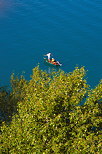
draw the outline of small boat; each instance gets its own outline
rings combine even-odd
[[[46,58],[44,58],[44,61],[48,64],[52,65],[53,66],[62,66],[62,65],[59,61],[55,61],[49,60]]]

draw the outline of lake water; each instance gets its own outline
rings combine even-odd
[[[43,55],[49,52],[53,53],[53,56],[58,60],[63,63],[62,69],[67,72],[73,71],[76,66],[85,66],[86,70],[88,70],[87,74],[87,78],[88,82],[91,86],[96,86],[102,78],[102,1],[100,0],[38,0],[0,0],[0,85],[9,85],[10,77],[11,73],[20,74],[24,71],[27,80],[31,74],[33,68],[40,62],[41,69],[45,70],[49,69],[47,65],[46,67],[43,62]]]

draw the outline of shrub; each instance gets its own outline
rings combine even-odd
[[[7,124],[3,121],[1,128],[1,133],[0,137],[1,143],[1,148],[0,146],[1,153],[8,153],[12,154],[19,153],[23,153],[48,154],[52,153],[56,154],[79,153],[101,153],[101,135],[102,113],[102,82],[100,82],[98,86],[94,89],[90,90],[85,79],[86,72],[84,67],[80,68],[76,68],[72,73],[66,73],[62,71],[56,72],[51,73],[53,74],[48,74],[39,69],[39,67],[33,68],[33,73],[30,81],[27,81],[22,77],[19,79],[12,76],[11,84],[13,89],[12,93],[13,97],[17,102],[17,113],[12,116],[12,121]],[[82,105],[78,105],[84,100],[86,102]]]

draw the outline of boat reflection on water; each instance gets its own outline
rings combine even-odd
[[[48,67],[48,72],[49,74],[53,72],[57,72],[61,69],[57,67],[58,68],[54,68],[53,66],[49,66],[51,67]]]

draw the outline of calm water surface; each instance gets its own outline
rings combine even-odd
[[[0,3],[0,85],[8,85],[9,83],[11,73],[13,72],[17,74],[25,71],[25,75],[28,80],[33,68],[39,63],[40,63],[42,69],[45,70],[50,69],[44,65],[43,60],[43,55],[48,52],[52,52],[54,56],[58,60],[63,63],[62,69],[67,72],[71,71],[77,66],[84,66],[88,71],[87,75],[88,83],[92,86],[96,86],[102,77],[102,0],[42,0],[1,0]]]

